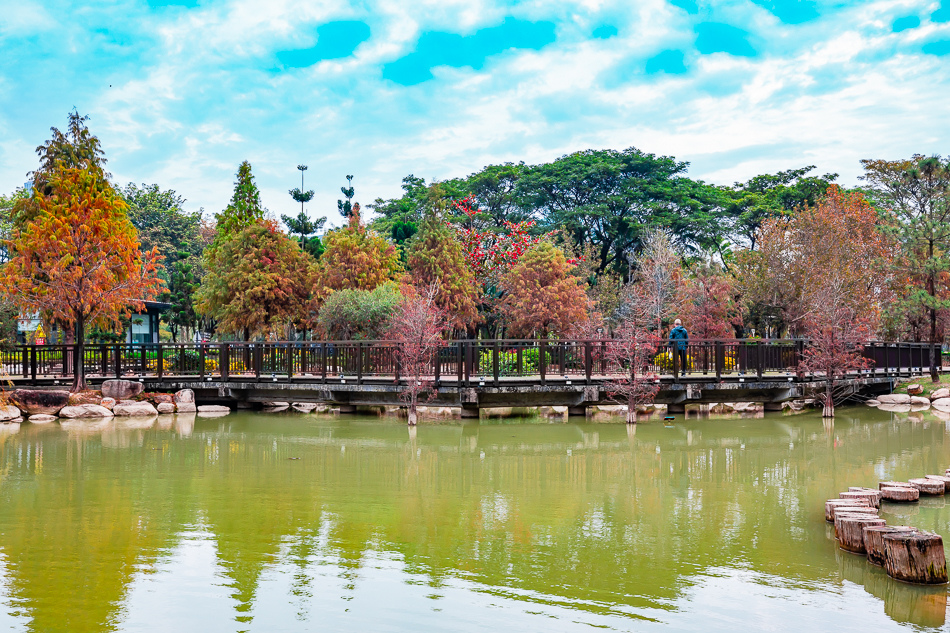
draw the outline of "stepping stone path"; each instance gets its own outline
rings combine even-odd
[[[950,467],[941,475],[928,475],[903,482],[880,481],[877,489],[855,486],[839,494],[839,499],[828,499],[825,503],[825,520],[835,525],[835,536],[841,549],[857,554],[864,554],[871,564],[883,566],[888,575],[900,581],[918,584],[942,584],[948,582],[946,557],[941,536],[923,531],[911,526],[889,526],[878,515],[881,501],[904,503],[919,501],[920,495],[938,496],[950,493]]]

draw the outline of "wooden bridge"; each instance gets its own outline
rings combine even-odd
[[[398,343],[391,341],[301,341],[293,342],[228,342],[197,344],[85,344],[81,352],[87,380],[93,385],[111,377],[142,381],[147,391],[170,391],[191,387],[200,402],[329,402],[349,411],[359,405],[395,405],[406,382],[399,370],[396,352]],[[567,406],[579,414],[585,406],[608,403],[603,385],[613,378],[605,353],[609,340],[526,339],[448,341],[431,358],[428,378],[438,391],[432,405],[463,408],[463,414],[476,415],[479,407],[512,406]],[[799,371],[807,340],[738,340],[692,340],[687,343],[685,368],[669,342],[660,346],[651,366],[662,386],[656,400],[677,410],[689,403],[732,402],[762,402],[774,409],[784,401],[803,397],[819,386],[822,376]],[[925,343],[871,342],[862,351],[871,368],[851,374],[846,382],[855,392],[888,393],[898,378],[926,374],[942,364],[939,346]],[[7,385],[45,387],[70,384],[77,345],[13,346],[0,350],[0,362]]]

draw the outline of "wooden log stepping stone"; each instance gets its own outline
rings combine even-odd
[[[902,581],[919,584],[942,584],[948,582],[945,554],[942,539],[939,535],[919,532],[913,534],[899,533],[884,534],[884,568],[888,575]]]
[[[835,518],[839,512],[851,514],[865,514],[873,516],[878,516],[879,512],[878,510],[869,506],[831,506],[831,513],[830,522],[834,522]]]
[[[885,487],[913,487],[908,482],[904,481],[903,482],[899,481],[889,481],[885,482],[879,482],[879,491]]]
[[[839,498],[844,499],[867,499],[871,506],[875,507],[879,507],[880,503],[880,492],[873,490],[865,490],[863,491],[855,491],[843,492],[839,494]]]
[[[950,491],[950,476],[940,475],[928,475],[924,478],[933,480],[942,481],[945,487],[945,492]]]
[[[944,495],[946,491],[945,485],[942,482],[924,478],[918,478],[914,479],[910,479],[909,483],[918,489],[922,495]]]
[[[869,503],[865,500],[861,501],[857,501],[838,499],[830,499],[825,501],[825,520],[832,523],[834,519],[832,508],[836,506],[861,506],[870,507]]]
[[[835,524],[835,538],[840,539],[840,533],[839,533],[841,522],[846,519],[856,518],[879,519],[879,518],[876,514],[853,512],[836,512],[834,526]]]
[[[899,533],[916,533],[918,529],[908,526],[864,526],[864,546],[867,554],[868,562],[880,566],[884,566],[884,549],[883,536],[886,534]]]
[[[866,553],[864,542],[864,528],[875,526],[886,526],[886,521],[877,517],[854,515],[840,515],[836,520],[836,530],[840,548],[855,553],[862,554]]]
[[[913,502],[919,499],[920,492],[917,488],[908,486],[899,486],[881,488],[882,499],[894,502]]]

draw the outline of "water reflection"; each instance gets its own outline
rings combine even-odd
[[[812,414],[744,419],[709,419],[641,424],[445,424],[411,428],[377,419],[234,415],[214,420],[181,415],[125,421],[65,421],[60,425],[24,425],[17,434],[0,427],[0,547],[5,604],[0,626],[29,631],[154,630],[155,621],[192,630],[425,629],[481,630],[488,627],[571,630],[590,627],[731,630],[749,617],[741,601],[720,620],[708,618],[704,609],[726,609],[725,593],[741,595],[789,615],[781,631],[801,622],[794,606],[819,603],[841,615],[846,626],[887,627],[899,622],[939,628],[946,613],[946,588],[919,590],[892,581],[860,558],[836,551],[828,537],[821,501],[847,487],[940,472],[950,461],[944,421],[862,409],[841,412],[831,425]],[[949,535],[950,514],[942,497],[916,504],[886,508],[887,518]],[[864,588],[843,605],[836,589],[844,581]],[[783,587],[784,601],[756,589],[763,584]]]

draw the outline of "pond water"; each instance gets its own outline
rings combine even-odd
[[[894,414],[865,408],[841,410],[832,425],[814,414],[624,424],[550,423],[536,420],[422,425],[413,433],[395,419],[239,413],[216,419],[165,416],[157,421],[59,424],[0,428],[0,631],[262,631],[590,631],[676,631],[931,630],[945,625],[947,588],[920,588],[895,582],[860,557],[838,551],[823,516],[823,501],[850,486],[941,473],[950,463],[947,423],[929,414]],[[950,508],[941,496],[908,506],[885,506],[883,518],[950,536]]]

